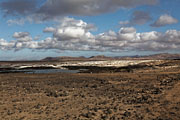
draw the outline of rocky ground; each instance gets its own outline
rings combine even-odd
[[[0,74],[0,118],[3,120],[179,120],[180,118],[180,61],[168,61],[168,62],[158,65],[142,68],[133,68],[133,72],[125,71],[121,71],[114,73],[108,73],[108,68],[105,73],[87,73],[65,74],[58,73],[50,74],[34,74],[14,73]]]

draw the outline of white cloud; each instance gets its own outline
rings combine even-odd
[[[60,22],[60,24],[53,33],[54,38],[55,38],[60,41],[64,41],[71,40],[75,41],[76,40],[80,41],[84,39],[87,40],[93,38],[93,35],[89,32],[95,28],[93,25],[85,23],[84,21],[80,20],[76,20],[72,18],[67,18],[67,17],[63,19]]]
[[[34,39],[35,41],[40,39],[42,37],[39,35],[35,36]]]
[[[13,19],[15,20],[11,19],[7,21],[7,24],[10,25],[22,25],[26,22],[25,21],[24,19]]]
[[[13,49],[11,48],[15,45],[14,44],[13,42],[7,42],[6,40],[2,39],[0,39],[0,49],[3,50],[8,50]]]
[[[119,32],[123,34],[131,33],[135,33],[136,31],[137,30],[133,27],[124,27],[122,28],[121,28]]]
[[[15,32],[13,36],[15,38],[22,38],[30,35],[29,34],[28,32]]]
[[[44,32],[52,32],[53,36],[52,38],[48,38],[38,43],[39,47],[39,48],[52,49],[69,50],[90,50],[90,47],[94,45],[91,44],[95,44],[92,42],[95,42],[94,36],[89,32],[95,29],[95,26],[91,24],[87,24],[87,23],[81,20],[76,20],[72,18],[65,17],[64,19],[60,19],[59,24],[56,28],[54,27],[48,27],[44,29]]]
[[[120,21],[119,24],[125,26],[123,25],[127,25],[131,23],[128,21]]]
[[[23,42],[32,41],[32,37],[30,36],[28,32],[15,32],[13,36],[13,38],[17,39],[19,42]]]
[[[178,20],[177,19],[172,17],[172,16],[165,14],[163,15],[161,15],[157,21],[156,21],[152,24],[150,25],[153,27],[160,27],[172,24],[174,24],[178,23]]]
[[[155,31],[151,31],[153,32],[149,32],[141,33],[140,35],[140,39],[142,39],[142,41],[155,41],[159,39],[161,39],[159,38],[163,35],[162,34]]]
[[[44,22],[40,19],[42,18],[40,18],[36,15],[32,14],[34,15],[30,15],[28,16],[15,19],[11,19],[7,20],[7,23],[9,26],[14,25],[24,25],[26,22],[33,23],[31,22],[40,23]]]
[[[53,27],[47,27],[42,31],[48,33],[53,33],[56,29]]]
[[[146,32],[142,33],[138,33],[135,28],[131,27],[124,27],[122,28],[117,32],[111,30],[107,32],[94,35],[90,32],[96,27],[92,25],[85,22],[81,20],[76,20],[72,18],[65,18],[60,20],[60,24],[55,28],[49,29],[50,27],[46,29],[48,32],[52,32],[53,37],[49,37],[44,40],[38,41],[34,41],[34,40],[30,35],[28,32],[15,32],[13,36],[15,40],[9,42],[3,39],[0,39],[0,49],[3,50],[20,50],[26,48],[36,50],[42,49],[46,50],[53,49],[57,50],[84,51],[130,51],[134,50],[139,51],[153,51],[176,50],[180,50],[180,31],[174,30],[167,30],[167,31],[163,33],[155,31]]]

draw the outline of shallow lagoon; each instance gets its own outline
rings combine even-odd
[[[35,74],[42,74],[45,73],[43,74],[52,73],[77,73],[81,71],[82,70],[76,70],[62,69],[23,69],[21,70],[10,70],[0,71],[0,73],[20,73]]]

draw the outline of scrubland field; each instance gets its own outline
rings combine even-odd
[[[0,73],[0,119],[5,120],[180,120],[180,60],[171,60],[151,61],[139,62],[135,65],[132,61],[124,66],[113,65],[81,65],[85,63],[81,63],[74,65],[63,65],[64,68],[75,69],[86,69],[85,71],[78,73],[63,73],[29,74],[21,72],[17,73],[5,72]],[[43,64],[41,63],[18,63],[9,63],[1,62],[1,71],[5,65],[6,69],[10,66],[22,67],[22,65],[26,66],[30,65],[32,69],[32,64],[38,66]],[[47,66],[52,64],[57,67],[59,63],[43,63]]]

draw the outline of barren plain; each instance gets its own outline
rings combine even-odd
[[[79,73],[56,73],[38,74],[16,73],[7,72],[5,73],[0,73],[0,118],[3,120],[179,120],[180,118],[180,60],[163,60],[159,61],[148,61],[121,67],[113,66],[83,66],[81,63],[79,66],[67,65],[63,67],[73,69],[87,69],[86,71]],[[18,66],[20,63],[1,62],[1,66]],[[38,62],[30,63],[24,63],[20,62],[25,66],[30,64],[39,65],[43,63],[36,63]],[[57,67],[57,63],[44,63],[42,64],[53,64]]]

